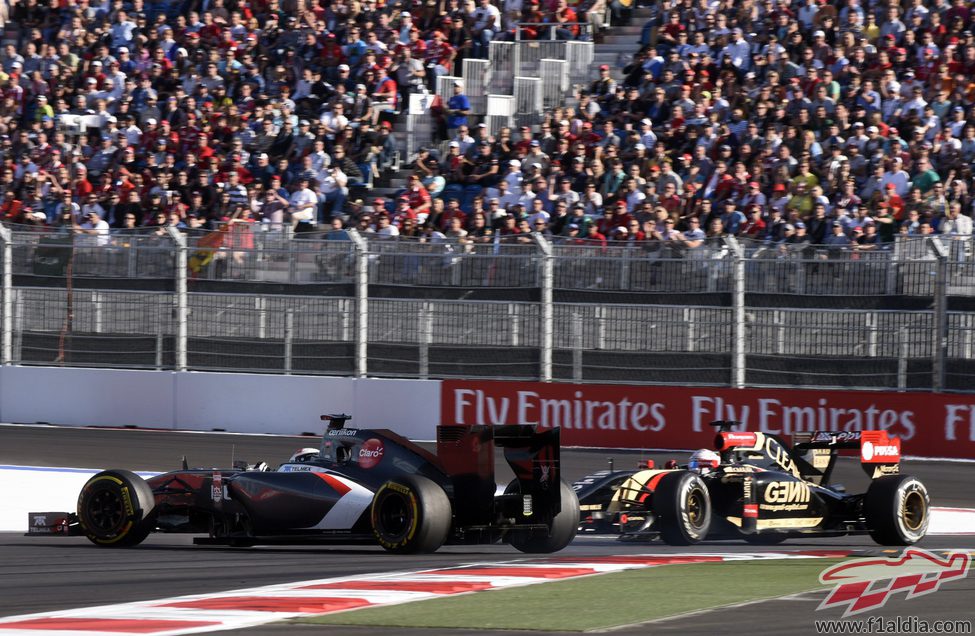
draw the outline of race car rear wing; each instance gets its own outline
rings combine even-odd
[[[729,421],[711,422],[719,431],[715,437],[715,449],[722,453],[725,462],[738,452],[751,452],[768,456],[778,467],[792,472],[816,484],[824,485],[828,483],[840,450],[859,450],[863,470],[872,478],[897,473],[900,456],[900,439],[888,436],[886,430],[856,431],[823,431],[793,434],[793,443],[791,449],[776,435],[731,429],[741,423]]]
[[[519,484],[521,495],[531,495],[536,510],[544,509],[553,516],[561,509],[560,480],[560,431],[559,427],[544,430],[528,425],[483,426],[479,425],[447,425],[438,427],[437,457],[454,484],[455,492],[464,492],[465,496],[454,499],[455,524],[468,526],[491,523],[494,513],[494,499],[497,487],[495,478],[494,447],[500,447]]]
[[[817,465],[816,457],[829,456],[831,469],[838,450],[859,450],[861,467],[871,479],[881,476],[898,473],[901,453],[901,440],[897,437],[889,436],[886,430],[867,430],[865,431],[821,431],[810,433],[797,433],[793,435],[794,452],[813,456],[813,467]],[[821,465],[824,460],[818,460]]]

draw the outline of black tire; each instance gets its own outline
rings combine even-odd
[[[417,475],[386,481],[375,494],[371,507],[371,520],[374,535],[381,546],[391,552],[406,554],[435,552],[445,542],[451,526],[452,512],[450,501],[442,488],[430,479]]]
[[[765,546],[778,545],[785,541],[788,537],[788,535],[781,533],[761,533],[759,534],[753,534],[743,535],[745,542],[754,545]]]
[[[652,507],[657,519],[656,525],[664,542],[670,545],[686,546],[699,543],[706,538],[711,525],[711,506],[707,487],[699,475],[688,471],[680,471],[666,474],[660,481],[652,496]]]
[[[904,475],[890,475],[877,478],[871,482],[864,499],[864,512],[870,536],[880,545],[901,546],[914,544],[926,535],[929,521],[930,500],[925,485],[915,477]]]
[[[575,537],[578,531],[580,516],[580,505],[575,491],[564,481],[560,480],[560,512],[552,519],[547,536],[542,534],[516,530],[508,533],[505,540],[522,553],[540,554],[557,552],[569,545]],[[518,492],[518,481],[511,482],[505,490],[506,494]]]
[[[82,489],[78,499],[77,512],[82,529],[89,540],[96,545],[103,547],[132,547],[142,542],[155,527],[153,512],[155,504],[154,495],[148,483],[139,476],[129,471],[121,470],[109,470],[98,473],[89,480]]]

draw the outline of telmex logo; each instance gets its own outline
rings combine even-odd
[[[795,481],[793,482],[772,482],[767,485],[763,495],[766,502],[771,503],[805,503],[810,501],[810,491],[807,485],[801,482]]]

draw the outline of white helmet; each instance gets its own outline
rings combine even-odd
[[[688,470],[695,471],[704,474],[716,470],[720,462],[720,456],[714,451],[707,449],[699,449],[692,454],[688,463]]]
[[[320,453],[318,449],[314,448],[301,448],[294,453],[289,460],[290,463],[303,463],[319,457]]]

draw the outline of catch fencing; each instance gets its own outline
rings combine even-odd
[[[293,236],[287,228],[251,227],[185,236],[173,230],[146,235],[120,234],[94,242],[87,236],[0,231],[3,259],[0,355],[4,364],[21,364],[432,378],[493,378],[741,386],[811,386],[884,389],[972,391],[975,374],[975,272],[972,237],[904,238],[874,250],[777,245],[721,238],[691,250],[660,242],[595,245],[557,243],[538,235],[497,240],[383,238],[353,231]]]

